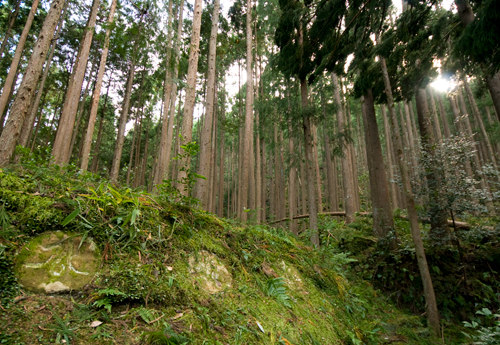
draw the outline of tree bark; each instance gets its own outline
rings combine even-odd
[[[224,190],[225,180],[224,176],[225,166],[224,167],[225,161],[225,130],[224,126],[225,116],[225,106],[222,106],[220,114],[220,141],[219,148],[220,146],[219,167],[219,182],[218,189],[219,187],[218,198],[217,215],[222,218],[224,215]],[[222,96],[222,104],[226,105],[225,104],[225,94],[223,91]],[[229,208],[227,211],[229,217]],[[231,166],[228,164],[229,168]]]
[[[189,61],[187,77],[187,82],[182,123],[182,146],[192,141],[193,114],[195,102],[196,90],[196,77],[198,65],[201,23],[202,7],[202,0],[195,0],[192,29],[191,40],[189,52]],[[181,160],[182,169],[178,171],[177,181],[181,184],[184,182],[187,177],[187,171],[185,170],[190,168],[191,157],[186,157]],[[181,189],[180,191],[183,196],[188,196],[189,191],[186,185],[185,188]]]
[[[76,114],[81,92],[91,45],[98,11],[101,0],[93,0],[93,4],[91,10],[85,30],[82,38],[77,59],[73,68],[72,76],[68,88],[57,134],[54,143],[52,154],[53,162],[60,165],[68,164],[70,159],[71,153],[69,150],[68,142],[70,142],[74,128]]]
[[[109,96],[109,92],[112,80],[111,76],[110,74],[107,90],[105,99],[101,111],[101,116],[99,128],[97,137],[95,145],[95,153],[92,159],[91,166],[91,172],[96,173],[97,173],[98,161],[101,144],[103,135],[103,131],[105,118],[105,114],[107,106]]]
[[[30,116],[26,118],[23,124],[23,128],[20,135],[19,144],[20,145],[27,147],[29,143],[37,113],[38,113],[39,105],[41,100],[42,94],[45,96],[44,88],[50,69],[53,57],[57,46],[57,42],[65,19],[66,13],[68,7],[68,3],[66,2],[61,16],[57,28],[57,30],[52,41],[50,49],[50,53],[47,60],[43,74],[42,79],[38,88],[34,104],[31,108]]]
[[[167,54],[165,66],[164,95],[163,93],[163,114],[161,123],[162,123],[157,165],[155,173],[154,182],[155,185],[161,184],[164,179],[165,179],[168,168],[170,157],[173,128],[173,117],[169,112],[169,108],[172,99],[172,108],[174,108],[176,92],[172,90],[173,87],[172,72],[170,68],[170,63],[172,56],[171,52],[172,42],[172,27],[173,23],[172,19],[172,10],[173,0],[169,0],[169,28],[167,40]],[[179,23],[182,23],[183,4],[183,0],[179,8]],[[177,54],[172,58],[177,62]],[[182,26],[180,26],[180,30],[182,30]],[[178,70],[175,66],[174,70]],[[170,140],[169,137],[169,130],[170,132]],[[178,45],[176,41],[176,47]]]
[[[373,212],[373,228],[376,235],[381,239],[386,240],[389,245],[393,250],[397,248],[397,243],[395,235],[390,234],[394,229],[394,222],[389,193],[387,178],[385,170],[381,144],[379,136],[377,121],[375,113],[373,94],[371,89],[367,89],[365,92],[363,105],[364,111],[362,111],[365,136],[364,134],[367,151],[367,162],[369,174],[371,196]]]
[[[122,110],[120,117],[117,137],[110,175],[110,181],[114,183],[118,181],[123,146],[125,137],[124,136],[126,125],[128,121],[128,115],[130,107],[130,101],[132,92],[132,88],[135,74],[136,52],[138,48],[141,33],[144,11],[140,18],[137,36],[136,36],[132,53],[129,72],[124,95]]]
[[[17,0],[16,7],[15,6],[14,12],[9,15],[9,24],[0,48],[0,59],[2,58],[7,44],[7,42],[10,37],[12,29],[19,12],[21,1],[22,0]]]
[[[209,47],[208,66],[207,89],[207,95],[205,107],[206,109],[203,129],[202,130],[202,140],[200,148],[200,165],[198,173],[199,175],[207,177],[207,179],[199,179],[196,193],[196,197],[200,200],[202,208],[206,210],[209,204],[210,188],[209,171],[211,167],[212,143],[216,138],[212,136],[212,128],[216,98],[214,97],[216,84],[216,56],[217,44],[218,24],[220,0],[214,0],[214,5],[212,15],[212,23]]]
[[[444,108],[443,100],[441,95],[437,95],[439,106],[439,110],[443,126],[444,133],[444,137],[447,139],[449,139],[451,135],[451,133],[450,129],[446,112]]]
[[[426,169],[425,176],[426,176],[429,192],[429,210],[431,222],[431,226],[430,235],[435,242],[440,241],[449,242],[449,228],[447,225],[447,211],[443,207],[444,202],[442,198],[442,180],[444,176],[437,172],[436,168],[431,167],[431,169]],[[431,159],[435,155],[434,150],[435,140],[431,123],[425,89],[416,86],[415,92],[418,120],[422,145],[422,154],[425,159]]]
[[[402,142],[399,130],[393,130],[392,133],[398,157],[397,158],[402,181],[402,185],[406,200],[409,221],[412,238],[415,246],[415,252],[420,273],[422,280],[426,304],[427,320],[432,332],[436,336],[440,334],[440,328],[439,315],[432,280],[427,263],[425,251],[421,236],[413,193],[411,187],[407,166],[404,159]],[[389,109],[389,121],[391,128],[396,129],[397,119],[390,82],[387,70],[385,59],[381,58],[381,64],[382,72]]]
[[[342,158],[342,174],[344,186],[344,208],[346,212],[346,223],[348,224],[354,221],[354,214],[356,211],[356,202],[354,178],[356,177],[356,173],[353,170],[350,155],[347,151]],[[340,96],[339,85],[337,76],[332,72],[332,79],[334,90],[335,103],[337,107],[337,125],[339,133],[346,133],[346,125],[344,122],[344,118]],[[347,148],[346,152],[349,148]]]
[[[386,110],[385,105],[381,104],[381,111],[383,119],[384,124],[386,151],[387,167],[389,182],[389,187],[392,203],[393,208],[397,207],[398,203],[398,200],[396,186],[392,181],[394,180],[394,171],[392,163],[394,159],[393,156],[393,149],[391,140],[389,124]]]
[[[246,15],[246,68],[247,80],[246,91],[245,114],[245,122],[244,131],[243,150],[246,154],[242,158],[242,182],[239,197],[240,217],[242,221],[247,221],[247,212],[244,210],[248,208],[248,198],[249,194],[248,187],[250,175],[250,166],[251,162],[250,158],[251,140],[253,140],[253,103],[252,97],[253,93],[252,48],[252,4],[252,0],[247,0]]]
[[[462,78],[464,86],[469,102],[472,107],[474,118],[475,116],[475,121],[480,128],[488,153],[491,162],[496,170],[498,170],[497,162],[496,161],[494,151],[485,128],[483,121],[476,102],[472,92],[465,76]]]
[[[39,2],[39,0],[34,0],[26,22],[23,30],[20,37],[10,66],[9,71],[6,77],[0,98],[0,114],[3,114],[6,108],[7,108],[9,96],[13,87],[14,89],[15,78],[19,64],[30,29],[34,19],[35,15]],[[30,97],[34,92],[30,90]],[[47,34],[53,35],[53,31]],[[45,37],[50,41],[51,37]],[[46,51],[50,47],[44,47]],[[42,68],[43,66],[43,62],[46,60],[42,60]],[[30,102],[31,98],[27,101]],[[34,87],[36,89],[36,83]],[[39,39],[41,38],[39,35]]]
[[[492,76],[486,76],[485,79],[488,88],[495,108],[498,119],[500,120],[500,74],[498,73]]]
[[[90,86],[92,82],[94,70],[96,65],[93,63],[91,69],[85,90],[79,103],[78,109],[76,113],[76,120],[74,124],[74,127],[72,131],[71,141],[69,146],[70,146],[68,150],[69,154],[68,158],[69,160],[73,152],[74,145],[77,139],[79,133],[80,127],[80,123],[84,114],[85,103],[89,93]]]
[[[4,129],[0,137],[0,167],[4,167],[8,164],[13,153],[25,118],[29,111],[30,102],[40,76],[55,28],[60,17],[65,0],[53,0],[51,6],[47,15],[28,63],[28,66],[24,75],[11,109],[10,114]]]
[[[80,167],[82,171],[86,171],[88,167],[92,142],[97,114],[99,106],[100,96],[103,78],[104,76],[109,48],[110,41],[111,27],[113,23],[117,2],[117,0],[112,0],[107,23],[108,26],[106,30],[103,48],[101,56],[100,64],[96,83],[93,95],[89,121],[82,151],[82,159]]]
[[[304,77],[300,81],[303,124],[304,135],[305,160],[307,180],[307,193],[309,213],[310,214],[309,221],[309,228],[311,232],[311,243],[316,246],[320,245],[318,229],[316,194],[314,166],[313,143],[312,126],[308,111],[309,104],[307,83]]]
[[[437,140],[438,144],[442,143],[443,139],[442,135],[441,128],[436,105],[432,88],[430,85],[426,87],[429,94],[431,102],[431,106],[433,118],[433,125],[435,137]]]

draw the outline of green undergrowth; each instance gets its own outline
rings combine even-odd
[[[492,217],[488,219],[470,218],[462,220],[474,225],[469,229],[459,229],[452,233],[454,240],[449,244],[433,245],[428,237],[429,225],[422,225],[422,231],[428,264],[432,278],[444,332],[453,338],[465,343],[469,340],[462,332],[469,333],[471,329],[463,329],[463,323],[472,321],[484,326],[493,326],[493,321],[481,316],[481,310],[485,309],[495,312],[500,309],[500,229],[494,226],[498,221]],[[367,217],[358,217],[355,222],[346,227],[342,223],[329,219],[323,219],[322,226],[323,242],[329,243],[333,250],[338,253],[349,253],[349,257],[357,259],[351,265],[350,272],[369,282],[390,301],[400,308],[418,315],[425,313],[425,302],[422,285],[408,223],[405,219],[395,218],[396,230],[400,244],[396,251],[389,251],[377,242],[376,238],[372,236],[372,220]]]
[[[354,260],[347,254],[336,249],[342,241],[333,232],[323,231],[323,241],[328,244],[317,250],[283,230],[254,225],[243,225],[169,200],[168,195],[153,196],[141,191],[114,186],[91,175],[78,175],[72,170],[63,171],[50,168],[17,167],[10,170],[0,170],[0,277],[1,288],[0,344],[70,343],[75,344],[379,344],[433,344],[439,341],[430,336],[422,317],[403,312],[387,301],[387,297],[373,289],[370,283],[357,278],[348,271]],[[95,279],[82,291],[74,291],[67,295],[48,296],[32,294],[18,286],[13,270],[16,263],[16,255],[32,237],[44,232],[56,230],[81,234],[93,238],[102,254],[101,269]],[[363,235],[363,241],[374,241],[369,235]]]

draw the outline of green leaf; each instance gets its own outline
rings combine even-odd
[[[62,225],[63,226],[65,226],[70,223],[73,219],[77,217],[80,212],[80,210],[81,209],[77,208],[63,220]]]

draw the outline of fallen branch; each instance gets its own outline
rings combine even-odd
[[[471,225],[465,222],[456,221],[448,220],[447,222],[449,227],[454,227],[454,226],[458,229],[470,229]],[[268,225],[294,220],[299,219],[309,218],[309,214],[305,214],[303,215],[299,215],[292,218],[285,218],[280,220],[276,220],[268,223]],[[317,214],[319,215],[334,216],[345,217],[347,213],[343,212],[323,212]],[[368,217],[374,214],[370,212],[359,212],[355,214],[358,216],[368,216]],[[430,224],[430,219],[424,219],[420,218],[419,221],[425,224]],[[397,218],[401,219],[408,220],[407,216],[398,215]],[[494,229],[489,227],[485,227],[489,229]]]

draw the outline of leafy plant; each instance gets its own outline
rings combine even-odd
[[[189,339],[176,333],[170,326],[170,325],[164,322],[164,327],[162,331],[146,332],[142,336],[146,338],[146,343],[150,345],[185,345],[190,343]]]
[[[199,200],[190,196],[193,187],[197,179],[206,179],[205,177],[196,173],[188,166],[181,166],[179,170],[186,172],[186,176],[179,181],[170,180],[164,180],[163,183],[157,186],[161,196],[166,197],[171,202],[179,202],[182,204],[190,206],[198,206]],[[184,161],[197,155],[200,149],[198,144],[195,142],[188,142],[187,144],[181,146],[181,153],[172,159],[176,160]],[[181,192],[179,188],[176,187],[176,183],[183,189],[184,193]],[[180,140],[182,140],[182,136],[180,134]]]
[[[103,295],[104,297],[97,300],[92,305],[98,308],[102,308],[106,309],[109,313],[111,313],[112,303],[121,301],[128,296],[124,293],[118,290],[111,288],[105,288],[107,289],[102,289],[98,291],[98,295],[102,297]]]
[[[291,297],[286,293],[285,280],[281,277],[276,278],[269,278],[265,284],[259,281],[258,282],[264,292],[267,296],[275,298],[278,302],[287,307],[291,309]]]
[[[465,337],[466,336],[475,342],[473,344],[481,345],[500,344],[500,314],[493,314],[488,308],[484,308],[476,312],[476,314],[484,316],[487,321],[495,323],[490,326],[483,326],[479,324],[480,323],[475,321],[469,322],[465,321],[463,322],[464,326],[472,329],[477,330],[477,333],[471,335],[464,332]]]
[[[70,328],[69,314],[63,319],[56,314],[52,309],[51,311],[53,316],[56,323],[46,326],[46,327],[56,333],[56,337],[55,342],[57,344],[61,344],[64,339],[64,344],[71,344],[70,339],[76,339],[77,337],[74,331],[79,327]]]

